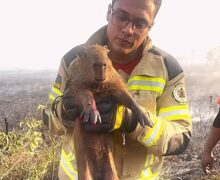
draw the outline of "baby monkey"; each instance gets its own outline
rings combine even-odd
[[[127,89],[126,85],[121,77],[113,67],[111,61],[108,56],[109,49],[100,45],[92,45],[84,49],[78,54],[78,57],[69,68],[70,74],[71,84],[73,88],[73,93],[74,97],[78,100],[80,106],[82,106],[83,112],[83,118],[85,122],[90,121],[94,124],[98,122],[101,123],[101,118],[99,113],[96,107],[95,98],[101,95],[111,95],[116,98],[117,101],[123,105],[131,109],[135,117],[143,127],[146,125],[152,127],[152,122],[148,120],[147,115],[141,110],[139,106],[134,99],[130,94]]]
[[[85,122],[94,124],[101,123],[101,117],[97,109],[95,99],[98,97],[105,95],[112,95],[118,102],[131,109],[135,118],[136,118],[143,127],[146,125],[152,127],[152,123],[148,120],[148,116],[142,111],[137,103],[129,93],[125,84],[122,78],[113,67],[108,55],[109,50],[105,47],[98,45],[92,45],[86,48],[85,48],[78,53],[78,57],[74,60],[69,69],[70,79],[70,84],[73,89],[73,94],[74,98],[83,111],[81,117],[76,119],[73,132],[75,153],[77,162],[78,178],[84,180],[117,180],[118,178],[117,173],[112,154],[112,136],[108,133],[99,133],[89,132],[84,129],[83,125]]]

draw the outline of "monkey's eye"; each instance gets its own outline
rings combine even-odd
[[[94,62],[93,67],[97,67],[101,65],[96,63],[95,63]]]
[[[103,70],[106,70],[107,65],[105,64],[102,65]]]
[[[104,64],[95,63],[94,62],[93,67],[98,67],[96,68],[101,67],[107,68],[105,67],[107,66],[105,62]]]

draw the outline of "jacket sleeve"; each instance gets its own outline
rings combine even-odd
[[[220,108],[213,122],[213,127],[218,128],[220,128]]]
[[[191,132],[192,126],[191,117],[189,113],[189,109],[186,97],[184,77],[183,72],[176,77],[172,80],[168,82],[162,94],[157,101],[157,112],[155,116],[149,111],[150,118],[154,123],[153,128],[147,127],[142,128],[139,123],[135,131],[131,133],[132,138],[136,139],[142,144],[147,147],[148,151],[154,154],[159,156],[168,155],[173,155],[182,153],[186,149],[189,142],[191,138]]]
[[[60,65],[59,70],[50,92],[49,96],[50,104],[51,104],[49,112],[49,124],[48,122],[49,127],[49,131],[54,134],[61,135],[66,133],[67,132],[67,128],[63,125],[62,121],[61,110],[63,104],[62,103],[62,97],[66,84],[68,77],[67,68],[64,59],[62,59]]]
[[[153,129],[147,126],[143,128],[138,124],[135,130],[130,134],[131,138],[138,140],[142,144],[147,147],[148,151],[158,156],[179,154],[183,152],[187,147],[190,141],[191,137],[192,127],[192,123],[187,99],[186,95],[185,84],[185,76],[183,71],[181,67],[174,57],[167,53],[154,46],[149,50],[150,53],[161,56],[163,58],[167,76],[165,86],[160,96],[156,98],[156,113],[145,109],[150,116],[150,118],[154,123]]]
[[[77,56],[78,52],[81,51],[84,44],[82,44],[73,48],[68,52],[64,55],[61,61],[57,76],[51,90],[49,97],[51,107],[48,114],[49,114],[49,120],[48,124],[50,132],[59,135],[66,134],[70,129],[74,127],[74,122],[70,121],[67,125],[62,119],[61,109],[63,108],[62,97],[64,91],[66,87],[67,82],[69,79],[68,69],[74,61],[74,60]]]

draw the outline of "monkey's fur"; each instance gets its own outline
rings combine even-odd
[[[98,133],[93,133],[83,130],[83,123],[85,122],[90,121],[94,124],[96,124],[98,120],[101,124],[101,118],[97,109],[95,100],[98,96],[107,95],[111,95],[116,98],[118,102],[131,109],[135,118],[139,121],[142,126],[147,125],[151,126],[151,124],[148,120],[147,116],[142,112],[135,100],[131,97],[123,80],[113,67],[111,61],[108,57],[108,49],[99,45],[92,45],[82,50],[78,55],[78,57],[69,68],[70,82],[73,89],[73,95],[83,110],[83,116],[84,122],[79,118],[76,120],[74,128],[74,139],[76,154],[78,175],[79,179],[104,180],[114,180],[118,178],[112,154],[112,141],[109,133],[102,134]]]

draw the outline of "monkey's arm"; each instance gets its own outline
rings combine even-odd
[[[78,94],[76,95],[79,102],[82,106],[83,111],[81,115],[81,117],[83,117],[84,122],[86,122],[90,121],[94,124],[96,124],[98,120],[101,124],[101,118],[99,113],[96,107],[96,103],[94,99],[93,95],[91,91],[86,89],[87,90],[78,90]]]
[[[150,127],[153,127],[153,124],[151,120],[149,119],[148,114],[145,114],[136,101],[130,94],[126,89],[117,89],[113,94],[114,97],[122,104],[127,107],[131,109],[135,119],[140,123],[143,128],[146,125]]]

